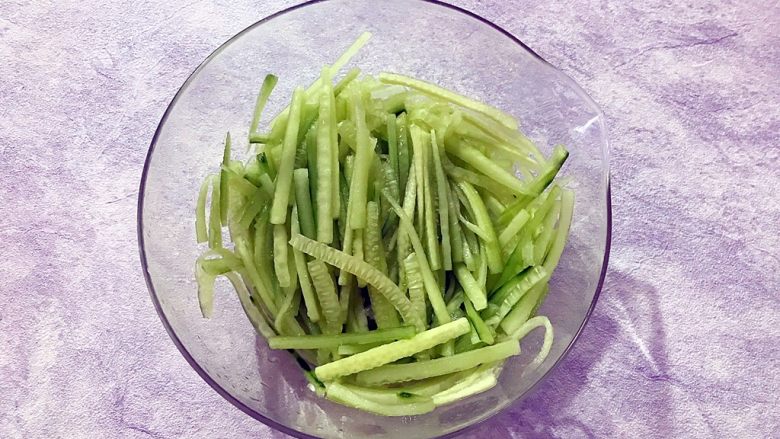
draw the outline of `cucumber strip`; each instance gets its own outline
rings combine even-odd
[[[416,177],[414,173],[408,173],[409,179],[406,185],[403,203],[403,209],[406,215],[410,218],[414,217],[416,201]],[[397,240],[397,263],[399,267],[403,267],[403,262],[410,252],[410,247],[409,238],[406,233],[398,233]],[[399,285],[402,290],[406,290],[406,274],[404,270],[399,270]],[[399,227],[399,231],[402,229]]]
[[[452,254],[451,259],[454,263],[464,262],[463,243],[463,239],[458,222],[458,216],[459,212],[457,207],[457,199],[449,185],[445,185],[445,190],[447,190],[447,203],[449,227],[449,233],[451,241],[451,250]]]
[[[464,298],[465,296],[462,289],[458,289],[457,293],[455,293],[451,299],[447,303],[447,308],[451,315],[455,314],[459,311],[461,306],[464,302]]]
[[[368,325],[366,313],[363,304],[363,297],[355,292],[357,294],[351,294],[349,302],[349,310],[346,324],[349,332],[361,332],[368,331]],[[354,281],[348,285],[352,285],[354,290]]]
[[[496,120],[512,131],[517,129],[517,121],[511,116],[496,108],[475,100],[471,99],[435,85],[431,83],[398,74],[388,73],[379,73],[379,80],[388,84],[396,84],[408,87],[468,109],[476,111]]]
[[[412,355],[453,339],[468,332],[470,328],[467,319],[463,318],[442,325],[417,334],[413,338],[389,343],[349,357],[344,358],[334,362],[319,366],[315,370],[316,376],[323,381],[330,381],[339,377],[348,375],[375,368]]]
[[[196,239],[198,243],[208,242],[208,234],[206,222],[206,202],[210,180],[209,178],[205,178],[200,187],[196,207],[196,219],[195,223],[196,235]]]
[[[340,323],[342,326],[346,324],[348,317],[349,309],[352,298],[352,296],[357,294],[356,290],[355,281],[351,281],[344,285],[339,287],[339,295],[340,317]]]
[[[225,170],[220,170],[220,200],[219,207],[221,223],[225,225],[228,221],[228,204],[229,199],[228,178],[227,174]],[[231,139],[229,131],[226,135],[225,140],[222,165],[226,166],[230,163],[231,147]]]
[[[249,139],[250,143],[253,143],[253,135],[256,133],[262,113],[272,92],[278,81],[278,77],[272,74],[267,74],[265,77],[257,98],[249,130]]]
[[[485,363],[489,363],[502,360],[520,353],[519,344],[514,339],[489,346],[437,359],[404,364],[388,364],[360,372],[356,375],[355,379],[358,384],[366,386],[376,386],[385,384],[403,382],[428,378],[466,370]]]
[[[544,296],[549,288],[547,284],[537,284],[533,289],[523,296],[508,315],[501,321],[500,326],[504,333],[508,334],[512,334],[516,331],[533,315],[535,306]]]
[[[313,209],[309,190],[310,186],[309,181],[308,169],[304,168],[294,170],[293,175],[295,190],[295,203],[297,207],[301,231],[303,235],[315,240],[317,234],[313,214]]]
[[[370,201],[367,207],[367,226],[364,231],[365,260],[374,267],[384,273],[387,273],[387,263],[385,257],[381,233],[379,226],[379,214],[377,202]],[[390,328],[399,326],[398,316],[392,304],[380,293],[374,287],[369,287],[368,291],[374,313],[375,320],[379,328]]]
[[[536,265],[540,265],[544,262],[544,258],[548,251],[552,242],[554,232],[555,232],[554,226],[558,219],[562,205],[556,199],[551,209],[546,215],[542,225],[538,226],[541,228],[541,232],[534,242],[534,248],[533,263]]]
[[[213,313],[214,287],[217,275],[206,271],[203,266],[203,262],[200,257],[196,262],[195,275],[197,283],[197,290],[199,306],[201,311],[201,315],[206,319],[210,319]]]
[[[499,243],[502,249],[506,248],[512,239],[516,237],[516,236],[530,218],[530,216],[527,211],[521,210],[499,234]]]
[[[468,182],[459,182],[458,187],[463,191],[469,202],[474,212],[476,222],[487,234],[489,239],[484,240],[487,253],[486,255],[489,269],[491,273],[500,273],[504,267],[501,253],[492,223],[483,202],[477,191]]]
[[[342,79],[337,82],[335,86],[333,86],[333,91],[334,97],[340,95],[343,90],[349,85],[358,77],[361,72],[360,68],[354,67],[347,72]],[[336,75],[335,69],[331,74],[331,76]]]
[[[554,239],[543,265],[546,271],[551,274],[557,266],[564,249],[569,232],[573,215],[574,199],[574,193],[569,190],[563,190],[561,200],[561,209],[559,222]]]
[[[527,191],[535,195],[540,194],[550,184],[561,168],[569,156],[569,152],[561,145],[558,145],[554,148],[546,168],[537,177],[537,178],[528,185]]]
[[[472,303],[466,295],[464,298],[464,305],[467,317],[478,335],[480,340],[488,345],[492,345],[495,341],[493,332],[489,326],[484,322]]]
[[[402,389],[373,388],[365,387],[349,384],[341,384],[342,386],[359,395],[380,404],[393,405],[415,403],[423,401],[431,401],[430,397],[425,396],[408,392]]]
[[[225,275],[231,283],[235,290],[244,311],[255,330],[267,339],[276,335],[275,331],[268,323],[260,310],[255,304],[244,283],[238,275],[234,273],[226,273]]]
[[[459,222],[469,230],[476,235],[481,239],[486,241],[492,238],[488,232],[477,225],[472,223],[467,219],[458,211],[457,215]]]
[[[257,189],[254,196],[246,203],[242,213],[238,221],[238,225],[241,229],[248,230],[250,226],[257,216],[263,209],[269,201],[263,190]]]
[[[409,217],[396,201],[389,198],[388,193],[383,193],[385,199],[389,202],[400,219],[400,223],[409,238],[418,259],[423,279],[424,286],[435,315],[439,324],[444,324],[451,320],[447,311],[442,295],[441,291],[425,256],[422,244],[415,230]]]
[[[330,101],[330,94],[326,92],[320,98],[320,116],[317,126],[316,159],[316,180],[317,184],[316,201],[316,216],[317,220],[316,233],[317,240],[324,243],[331,243],[333,239],[333,221],[334,215],[332,211],[334,199],[339,198],[333,188],[334,179],[332,174],[334,169],[332,152],[337,146],[331,143],[331,135],[330,131],[332,119]]]
[[[423,401],[401,404],[388,404],[374,401],[349,390],[343,385],[335,382],[327,385],[325,396],[327,398],[344,405],[384,416],[411,416],[423,414],[433,411],[435,407],[432,400],[428,399]]]
[[[409,137],[406,113],[403,113],[397,117],[396,124],[398,131],[397,137],[398,145],[399,178],[400,188],[399,193],[406,193],[406,187],[409,176],[409,170],[411,165],[409,147]]]
[[[554,332],[552,324],[546,316],[537,316],[528,320],[510,334],[507,338],[514,340],[519,341],[534,329],[542,327],[545,329],[545,333],[542,346],[540,351],[528,367],[533,368],[531,369],[538,367],[546,358],[551,350],[554,337]]]
[[[476,283],[476,281],[464,264],[459,263],[455,265],[454,270],[457,279],[466,294],[477,310],[481,310],[487,308],[487,295],[485,289]]]
[[[542,267],[538,266],[532,268],[523,274],[521,279],[511,288],[506,289],[506,294],[499,292],[504,298],[499,302],[491,300],[494,303],[500,303],[499,308],[494,315],[490,316],[486,321],[487,324],[494,328],[498,325],[503,318],[507,315],[519,300],[531,289],[536,285],[548,281],[548,272]]]
[[[270,220],[271,224],[280,225],[285,223],[287,218],[287,207],[288,207],[293,176],[293,171],[298,134],[301,118],[301,108],[303,104],[304,93],[302,88],[298,87],[294,92],[290,109],[290,116],[286,127],[282,151],[282,155],[277,175],[274,195],[271,209]]]
[[[273,226],[273,254],[274,270],[280,286],[284,288],[289,287],[291,284],[289,273],[288,263],[287,232],[285,224],[278,224]]]
[[[454,181],[466,181],[472,184],[483,188],[493,194],[499,195],[507,192],[505,186],[485,176],[457,166],[450,163],[448,167],[445,160],[443,164],[445,171]]]
[[[415,324],[418,317],[411,312],[411,303],[394,283],[383,273],[364,261],[348,254],[329,247],[324,244],[311,240],[301,235],[296,235],[290,241],[291,246],[317,259],[321,260],[351,274],[373,286],[389,300],[400,314],[405,322]]]
[[[220,215],[220,198],[220,178],[216,175],[211,177],[212,184],[211,203],[209,217],[209,229],[208,238],[209,248],[213,249],[222,247],[222,225]]]
[[[411,125],[409,129],[410,133],[412,148],[412,156],[414,163],[414,172],[417,185],[417,192],[416,196],[417,206],[417,225],[422,228],[424,224],[425,200],[424,187],[425,189],[424,166],[424,156],[423,149],[425,133],[416,125]]]
[[[268,310],[273,319],[278,313],[278,308],[274,299],[271,287],[268,285],[260,275],[256,267],[253,263],[252,254],[249,249],[247,241],[243,238],[238,237],[235,242],[236,251],[241,260],[243,265],[252,284],[253,289],[259,296],[263,304]]]
[[[482,373],[476,374],[472,380],[456,385],[451,388],[432,396],[435,407],[440,407],[488,390],[494,387],[498,383],[495,374],[491,371],[486,371]]]
[[[422,325],[417,330],[423,330],[427,322],[427,317],[424,287],[417,255],[414,252],[404,259],[404,270],[408,282],[409,294],[409,298],[416,313],[420,316],[419,320]]]
[[[320,316],[319,307],[316,296],[307,267],[306,260],[304,254],[298,250],[293,248],[292,251],[299,281],[301,287],[303,298],[306,308],[308,318],[313,322],[319,322]],[[299,224],[297,207],[294,206],[291,221],[291,234],[296,235],[300,233],[300,228]]]
[[[353,98],[353,103],[355,115],[357,151],[350,181],[350,198],[348,207],[348,211],[350,227],[357,229],[361,229],[365,227],[366,221],[366,210],[369,172],[371,168],[373,152],[373,142],[375,145],[375,139],[371,139],[369,130],[366,124],[365,113],[361,100],[358,98]]]
[[[314,260],[307,263],[310,275],[320,304],[321,314],[325,321],[321,326],[325,334],[336,334],[340,333],[341,311],[339,300],[330,270],[325,263],[319,260]]]
[[[389,329],[381,329],[360,333],[328,335],[308,335],[293,337],[273,337],[268,340],[269,346],[273,349],[310,349],[337,348],[341,345],[348,344],[356,344],[360,345],[376,343],[385,343],[403,339],[411,339],[416,333],[415,328],[411,326],[402,326]]]
[[[396,118],[393,116],[389,116],[386,123],[388,150],[388,156],[391,168],[396,179],[394,183],[396,188],[395,191],[396,195],[401,193],[400,183],[397,177],[400,175],[398,144],[398,135],[396,123]]]
[[[444,270],[448,271],[452,270],[453,265],[452,261],[453,257],[452,252],[452,247],[450,235],[449,206],[449,189],[444,171],[442,166],[441,151],[436,140],[436,136],[433,132],[431,136],[432,142],[433,156],[439,204],[439,223],[441,234],[441,252],[443,260],[442,263]]]
[[[353,355],[357,353],[363,352],[386,343],[384,342],[376,342],[378,343],[355,344],[339,344],[337,351],[339,355],[346,356]]]
[[[521,180],[494,163],[492,160],[473,147],[465,145],[459,145],[461,146],[448,148],[447,152],[459,158],[481,172],[486,176],[508,189],[514,194],[523,196],[531,194]]]
[[[339,160],[339,150],[336,103],[335,96],[338,92],[328,84],[326,88],[326,93],[328,96],[328,105],[327,105],[330,141],[329,144],[331,159],[331,204],[331,212],[333,219],[339,218],[341,213],[341,187]],[[359,72],[354,69],[336,85],[338,86],[344,83],[348,83],[355,78],[349,79],[353,71],[356,77]]]
[[[285,329],[288,319],[294,319],[298,313],[301,299],[300,289],[295,286],[286,289],[286,295],[283,300],[281,305],[279,307],[279,311],[274,321],[274,326],[281,335],[285,333],[284,329]]]
[[[438,235],[434,218],[436,207],[434,203],[432,192],[431,169],[433,161],[431,157],[432,150],[431,145],[433,141],[434,131],[433,136],[425,135],[427,140],[423,145],[423,174],[424,182],[423,186],[426,208],[424,213],[426,246],[431,269],[435,271],[442,268],[441,248],[439,242]]]

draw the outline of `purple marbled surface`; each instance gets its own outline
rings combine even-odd
[[[613,250],[605,287],[591,320],[570,355],[529,398],[466,436],[471,437],[780,437],[780,213],[780,32],[780,8],[776,1],[649,2],[591,1],[569,6],[523,1],[464,0],[453,2],[503,26],[580,83],[607,113],[612,144]],[[4,252],[0,267],[0,438],[154,437],[169,438],[283,437],[229,405],[193,372],[168,337],[152,307],[139,266],[135,222],[138,181],[149,141],[169,100],[188,75],[216,46],[255,20],[295,3],[288,1],[99,2],[70,0],[39,2],[9,0],[0,3],[0,202],[0,239]]]

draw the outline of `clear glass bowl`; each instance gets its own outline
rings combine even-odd
[[[608,154],[604,116],[592,100],[571,80],[501,28],[473,14],[442,3],[413,0],[334,0],[323,2],[314,1],[285,10],[256,23],[229,40],[206,59],[181,87],[164,115],[151,144],[141,180],[138,216],[138,231],[142,265],[153,302],[170,336],[192,367],[222,396],[252,417],[293,436],[410,438],[449,435],[489,418],[527,394],[569,350],[590,315],[603,282],[610,242],[610,208]],[[507,362],[496,388],[425,415],[406,418],[380,417],[331,403],[310,392],[296,362],[285,352],[272,352],[253,330],[228,282],[218,282],[214,317],[208,321],[200,316],[194,279],[194,261],[202,249],[195,244],[194,209],[200,181],[218,168],[224,134],[228,129],[235,139],[245,139],[258,89],[266,73],[276,73],[280,79],[265,115],[275,114],[284,106],[296,85],[313,82],[324,64],[332,62],[364,30],[375,35],[352,63],[368,73],[397,72],[425,79],[497,106],[517,117],[523,129],[547,154],[556,143],[564,143],[572,152],[562,172],[576,193],[573,229],[561,262],[551,281],[551,293],[540,311],[554,323],[556,335],[552,353],[537,370],[524,368],[540,347],[540,333],[531,334],[522,342],[523,354]]]

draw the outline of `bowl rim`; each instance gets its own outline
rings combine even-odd
[[[269,15],[251,24],[222,43],[213,51],[189,74],[167,106],[153,136],[145,158],[140,182],[137,206],[137,235],[141,266],[147,288],[156,311],[166,331],[184,358],[200,377],[222,397],[247,415],[276,430],[297,438],[318,438],[314,436],[280,423],[257,412],[239,400],[217,383],[193,357],[176,334],[162,308],[149,272],[145,248],[143,213],[146,184],[152,157],[162,129],[181,94],[206,65],[237,39],[264,23],[298,9],[330,0],[308,0]],[[558,366],[569,353],[579,338],[594,310],[604,285],[611,247],[612,229],[611,183],[609,161],[610,144],[606,135],[602,135],[604,168],[606,172],[606,225],[605,248],[600,274],[592,300],[579,326],[570,342],[548,370],[524,392],[513,401],[489,416],[461,428],[437,437],[449,438],[473,429],[482,424],[505,413],[523,400],[538,388]],[[601,126],[603,134],[607,132],[604,113],[591,97],[569,76],[548,62],[518,38],[497,24],[475,13],[440,0],[416,0],[452,10],[472,18],[504,35],[558,74],[597,114],[596,119]]]

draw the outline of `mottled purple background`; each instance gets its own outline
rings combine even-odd
[[[615,0],[580,2],[576,7],[523,1],[462,0],[454,2],[503,26],[580,83],[604,109],[611,129],[614,231],[612,257],[605,287],[590,323],[567,359],[529,399],[471,433],[468,437],[780,437],[780,144],[780,8],[777,1],[649,1],[646,5]],[[191,71],[219,44],[257,19],[295,3],[291,1],[35,1],[0,1],[0,239],[3,251],[0,272],[0,438],[172,438],[283,437],[229,405],[192,371],[166,334],[152,306],[139,268],[135,219],[138,183],[149,140],[169,100]]]

